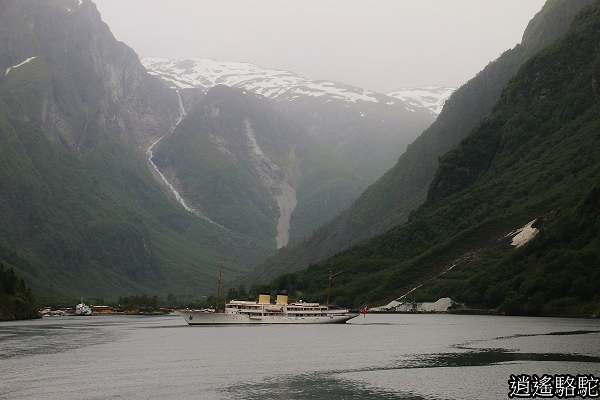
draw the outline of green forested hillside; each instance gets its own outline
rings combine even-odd
[[[0,245],[15,252],[28,263],[13,264],[39,293],[45,295],[88,295],[105,296],[147,291],[179,290],[187,294],[213,288],[212,274],[218,262],[229,260],[228,264],[237,264],[235,257],[251,254],[252,248],[241,248],[209,224],[197,218],[193,218],[166,197],[151,175],[142,156],[118,141],[104,143],[87,152],[74,154],[60,145],[49,142],[42,131],[29,124],[16,122],[5,117],[0,119]],[[221,254],[230,254],[228,258],[221,258]]]
[[[415,140],[400,157],[397,164],[372,185],[346,210],[329,223],[323,226],[302,243],[282,250],[274,257],[256,269],[254,276],[264,279],[274,277],[282,273],[298,270],[405,222],[412,211],[425,201],[428,189],[438,167],[438,158],[461,142],[490,112],[498,100],[503,88],[525,61],[566,32],[575,14],[594,0],[550,0],[528,25],[521,44],[506,52],[453,94],[434,123]]]
[[[148,75],[132,50],[114,38],[92,3],[73,0],[10,0],[0,2],[0,92],[0,262],[9,263],[40,297],[101,297],[110,298],[137,293],[165,294],[169,292],[198,295],[212,291],[214,271],[221,261],[230,268],[230,276],[239,273],[239,266],[256,256],[256,246],[244,237],[225,232],[183,210],[152,175],[145,152],[148,145],[171,129],[176,117],[177,101],[176,94],[160,81]]]
[[[268,245],[269,254],[288,242],[275,239],[279,211],[276,187],[284,178],[296,193],[290,222],[278,225],[288,225],[289,243],[298,243],[351,204],[364,189],[395,164],[398,156],[436,117],[427,107],[335,82],[311,81],[292,72],[266,69],[251,64],[198,59],[171,59],[149,58],[142,60],[151,74],[178,88],[183,97],[187,116],[172,136],[160,142],[155,152],[156,158],[184,198],[194,207],[225,227],[254,236],[259,242]],[[249,126],[256,140],[249,140]],[[283,214],[286,218],[291,210],[285,209]]]
[[[524,64],[503,91],[491,114],[454,150],[442,157],[424,204],[410,216],[408,221],[385,233],[298,273],[286,275],[272,283],[273,288],[288,288],[305,298],[320,297],[329,270],[344,272],[336,279],[335,298],[341,304],[381,303],[399,296],[419,284],[425,284],[414,293],[415,298],[433,300],[447,295],[473,306],[492,308],[515,314],[552,314],[597,315],[600,311],[600,293],[594,284],[600,277],[600,58],[600,4],[596,3],[579,14],[566,37],[542,51]],[[510,245],[515,230],[535,220],[533,226],[540,233],[521,248]]]
[[[36,318],[37,312],[34,299],[30,289],[27,286],[24,280],[16,275],[13,269],[0,263],[0,321],[5,321]]]
[[[270,254],[275,248],[276,228],[279,212],[275,197],[277,180],[290,176],[290,182],[295,178],[296,161],[290,155],[298,140],[294,127],[277,113],[267,99],[223,86],[217,86],[194,101],[188,101],[188,115],[171,135],[161,142],[156,151],[155,162],[175,182],[191,205],[204,215],[227,229],[253,239],[263,254]]]
[[[296,149],[299,166],[299,176],[297,189],[298,204],[292,217],[290,232],[291,244],[296,244],[309,237],[320,227],[349,207],[367,187],[379,178],[396,163],[398,157],[417,136],[435,120],[434,115],[423,109],[410,110],[401,103],[391,105],[387,101],[350,103],[330,101],[326,98],[306,96],[306,98],[276,104],[284,115],[303,130],[304,134]]]
[[[285,184],[294,191],[287,204],[294,204],[287,232],[292,243],[301,239],[349,205],[372,182],[394,163],[394,155],[403,151],[405,147],[432,119],[431,113],[420,110],[411,113],[404,106],[379,102],[360,102],[334,101],[313,96],[280,102],[236,88],[218,85],[205,92],[197,87],[181,90],[187,114],[174,133],[160,142],[155,151],[155,160],[194,209],[228,229],[252,237],[267,256],[283,244],[277,241],[277,227],[281,215],[277,197]]]

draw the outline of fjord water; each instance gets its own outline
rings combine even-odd
[[[450,315],[369,315],[345,325],[190,327],[179,317],[73,317],[20,322],[0,323],[0,399],[348,399],[498,399],[507,397],[507,381],[510,373],[590,373],[600,376],[600,320]]]

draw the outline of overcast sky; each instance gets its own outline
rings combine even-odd
[[[403,87],[430,85],[459,86],[507,49],[517,44],[527,23],[543,4],[543,0],[245,0],[95,0],[101,13],[117,38],[131,46],[142,56],[211,58],[224,61],[247,61],[261,66],[291,70],[310,78],[334,80],[384,92]]]

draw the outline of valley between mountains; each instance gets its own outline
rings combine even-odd
[[[190,207],[220,225],[260,239],[264,246],[278,249],[304,238],[347,206],[369,184],[394,163],[398,148],[402,150],[436,115],[430,104],[440,104],[449,91],[431,92],[429,97],[420,92],[410,105],[403,100],[335,82],[312,81],[287,71],[271,70],[244,63],[219,62],[206,59],[171,60],[151,58],[141,60],[151,74],[163,80],[184,97],[190,116],[155,152],[157,162],[175,182],[173,188]],[[239,193],[252,193],[248,198],[239,198]],[[235,185],[244,189],[236,192]]]
[[[597,0],[549,0],[529,23],[519,44],[507,50],[461,87],[429,86],[390,88],[386,94],[332,80],[317,80],[292,72],[240,62],[198,58],[142,58],[112,34],[92,0],[5,0],[0,3],[0,264],[15,283],[20,276],[39,298],[57,301],[84,296],[110,299],[135,294],[173,295],[187,303],[204,301],[213,293],[218,270],[225,272],[228,289],[249,292],[288,290],[292,297],[321,302],[331,273],[337,273],[331,302],[344,306],[381,305],[405,296],[421,301],[450,297],[469,307],[503,313],[546,315],[595,315],[600,303],[597,283],[600,261],[598,94],[599,71],[598,35],[600,4]]]

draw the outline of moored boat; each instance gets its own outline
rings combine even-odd
[[[81,299],[80,303],[76,305],[75,310],[75,315],[80,316],[88,316],[92,315],[92,310],[90,306],[86,305],[83,301],[83,299]]]

